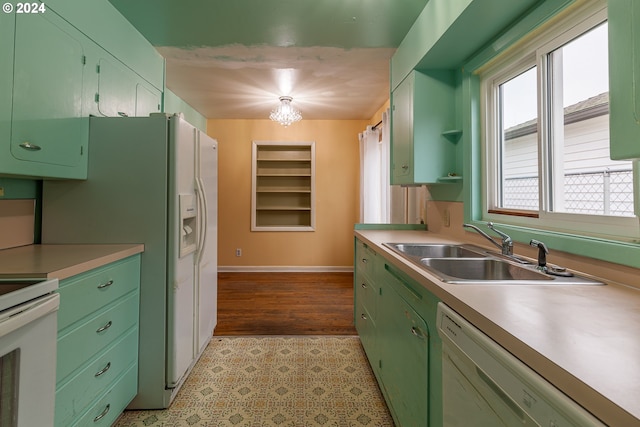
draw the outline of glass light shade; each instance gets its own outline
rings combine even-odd
[[[302,119],[301,113],[297,109],[291,105],[292,98],[288,96],[283,96],[279,97],[280,103],[277,108],[272,111],[270,115],[270,119],[277,122],[286,127]]]

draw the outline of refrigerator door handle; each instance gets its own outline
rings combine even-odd
[[[201,263],[205,246],[206,248],[208,220],[207,216],[208,208],[208,203],[205,191],[204,190],[204,184],[201,177],[196,178],[198,185],[199,190],[198,192],[201,202],[200,206],[201,206],[199,213],[201,217],[201,228],[199,250],[197,256],[197,264]]]

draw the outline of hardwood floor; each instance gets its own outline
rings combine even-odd
[[[357,335],[353,322],[353,273],[218,273],[218,323],[213,336],[252,335]]]

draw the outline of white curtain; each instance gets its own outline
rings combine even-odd
[[[382,124],[375,129],[371,125],[363,132],[359,134],[360,148],[360,223],[390,223],[390,153],[389,108],[382,115]]]

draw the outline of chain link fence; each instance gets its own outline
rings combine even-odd
[[[633,174],[632,169],[612,171],[607,170],[598,172],[568,174],[564,175],[564,208],[561,212],[597,215],[607,215],[629,217],[634,216],[633,190]],[[538,177],[506,178],[503,184],[503,207],[510,209],[538,210],[538,204],[539,182]]]

